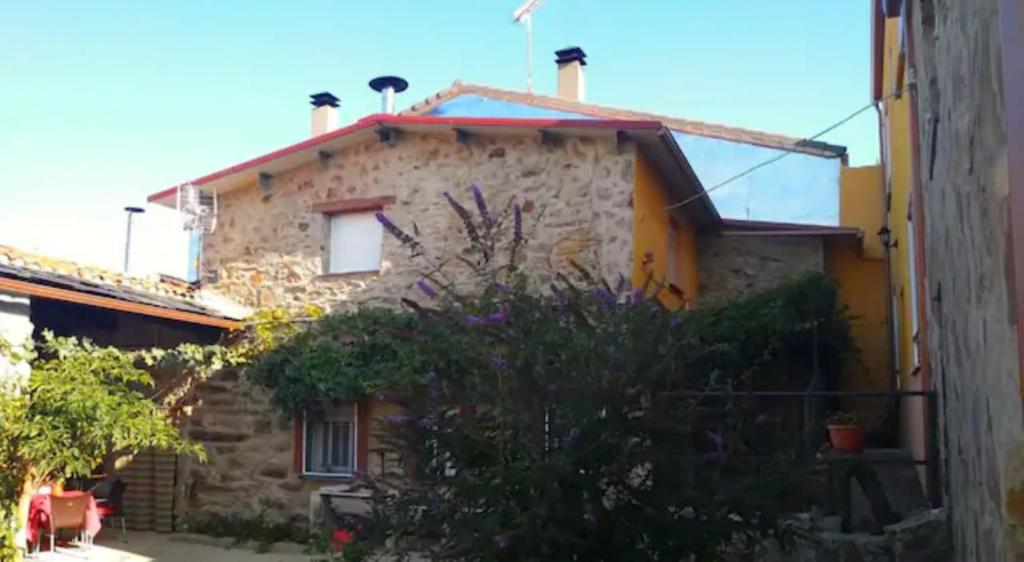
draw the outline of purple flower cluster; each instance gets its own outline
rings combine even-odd
[[[392,416],[390,415],[383,418],[385,424],[391,426],[397,426],[404,425],[410,422],[411,418],[404,416]]]
[[[501,304],[496,311],[487,316],[486,321],[492,324],[501,324],[507,321],[509,314],[509,310],[507,304]]]
[[[615,304],[615,299],[610,291],[603,287],[599,287],[594,289],[594,294],[597,298],[605,307],[609,309],[614,308]]]
[[[438,298],[438,294],[436,291],[426,280],[420,280],[416,282],[416,284],[420,291],[426,296],[432,299]]]
[[[494,218],[488,211],[484,197],[480,188],[474,184],[471,188],[475,203],[485,225],[489,227],[493,225]]]
[[[396,225],[385,215],[379,211],[374,214],[376,219],[382,226],[386,230],[404,245],[415,246],[416,242],[414,238],[406,233]]]
[[[466,208],[459,203],[451,196],[449,192],[445,191],[442,195],[462,222],[471,241],[475,244],[481,244],[481,239],[479,233],[473,223],[472,217]]]
[[[513,205],[514,227],[514,236],[513,243],[515,247],[519,247],[523,241],[522,214],[522,210],[518,203]]]
[[[476,315],[465,315],[463,319],[466,324],[473,327],[477,327],[487,325],[503,324],[508,320],[509,314],[508,305],[502,304],[493,312],[482,318]]]

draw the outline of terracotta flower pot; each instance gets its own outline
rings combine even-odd
[[[838,452],[849,453],[861,453],[864,449],[864,433],[862,428],[856,425],[829,425],[827,426],[830,441],[833,449]]]

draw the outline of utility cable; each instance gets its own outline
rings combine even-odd
[[[772,164],[792,154],[793,150],[783,149],[785,151],[780,154],[744,170],[709,188],[680,202],[664,207],[665,212],[688,204],[696,200],[704,197],[711,192],[727,185],[752,173],[757,170]],[[813,141],[845,124],[862,113],[873,108],[878,104],[900,95],[910,87],[910,82],[903,87],[876,101],[870,103],[862,107],[816,134],[796,142],[794,146]]]

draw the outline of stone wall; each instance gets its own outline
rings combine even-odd
[[[395,196],[396,202],[384,211],[396,224],[411,232],[414,223],[428,251],[446,256],[463,247],[461,224],[441,195],[446,190],[475,212],[469,186],[479,184],[493,210],[503,208],[513,198],[524,206],[524,227],[529,242],[525,250],[526,269],[535,283],[547,284],[570,256],[609,278],[630,274],[632,265],[632,195],[636,153],[619,149],[613,140],[566,138],[554,146],[542,146],[536,137],[473,137],[467,145],[456,142],[453,135],[402,135],[394,147],[375,141],[341,151],[324,164],[318,162],[275,177],[269,194],[255,185],[220,197],[218,229],[206,238],[204,249],[207,272],[215,289],[251,307],[296,307],[309,303],[338,312],[359,303],[394,305],[420,277],[406,250],[385,233],[380,274],[324,275],[328,220],[311,208],[316,203],[340,199]],[[184,460],[179,471],[180,516],[195,522],[213,512],[252,516],[264,511],[271,518],[305,521],[311,492],[339,481],[303,477],[295,467],[295,424],[272,408],[268,392],[242,388],[236,377],[229,373],[205,384],[183,430],[205,445],[210,459],[205,464]],[[375,474],[380,468],[370,427],[368,471]],[[386,403],[371,402],[369,417],[379,419],[388,412]]]
[[[1000,66],[999,2],[995,0],[931,0],[914,2],[912,28],[916,44],[916,66],[924,207],[926,272],[929,304],[927,314],[933,385],[940,394],[948,502],[957,561],[1019,561],[1024,553],[1024,439],[1015,315],[1008,240],[1010,209],[1003,90]]]
[[[786,281],[807,271],[824,271],[824,252],[821,238],[809,236],[717,235],[705,235],[699,239],[700,293],[703,302],[729,299],[776,287]]]
[[[456,142],[453,134],[435,135],[402,134],[394,147],[374,141],[343,150],[325,164],[315,163],[275,177],[271,191],[265,194],[256,185],[221,196],[218,228],[204,243],[206,276],[213,278],[212,288],[252,307],[297,306],[310,302],[328,309],[342,309],[355,303],[395,304],[418,278],[407,251],[386,234],[380,274],[324,275],[328,222],[326,216],[311,209],[315,203],[338,199],[394,196],[398,201],[384,210],[396,224],[411,231],[414,222],[430,253],[448,255],[464,246],[459,222],[441,195],[447,190],[472,210],[471,184],[480,185],[492,209],[501,209],[513,198],[525,207],[524,222],[530,242],[524,254],[531,277],[545,285],[571,256],[610,278],[631,273],[632,219],[630,204],[637,155],[631,150],[620,150],[612,139],[566,138],[554,146],[542,146],[535,137],[474,137],[467,143]]]
[[[294,469],[294,421],[280,414],[271,406],[269,393],[264,390],[242,386],[236,373],[226,372],[202,385],[197,392],[198,402],[183,423],[183,431],[191,438],[203,444],[208,456],[206,463],[186,458],[179,458],[179,505],[186,509],[175,509],[180,524],[194,524],[213,513],[231,514],[250,518],[266,510],[270,518],[305,520],[309,492],[323,484],[304,480]]]
[[[252,518],[262,513],[267,519],[305,524],[309,518],[310,495],[322,487],[344,483],[344,479],[303,476],[296,460],[298,442],[297,421],[281,413],[272,405],[270,392],[241,382],[236,372],[225,371],[198,387],[196,402],[182,422],[182,430],[191,438],[203,444],[208,456],[206,463],[179,456],[176,519],[176,529],[187,528],[215,513]],[[380,422],[385,416],[401,413],[394,404],[371,400],[360,404],[359,424],[367,423],[367,442],[365,459],[360,454],[358,470],[380,475],[385,461],[379,450],[377,435],[381,431]],[[387,470],[398,469],[390,459]]]

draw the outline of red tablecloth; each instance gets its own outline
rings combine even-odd
[[[31,544],[35,544],[39,538],[41,530],[48,529],[51,511],[51,496],[47,494],[39,494],[32,496],[30,502],[28,520],[28,539]],[[86,530],[91,537],[95,537],[102,527],[100,517],[95,500],[90,493],[78,491],[67,491],[60,497],[75,497],[85,495],[89,497],[86,515]]]

